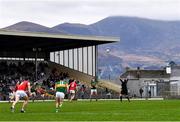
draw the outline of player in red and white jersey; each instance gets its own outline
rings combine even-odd
[[[70,98],[70,102],[74,99],[77,85],[76,80],[72,80],[74,81],[70,83],[69,88]]]
[[[16,104],[20,99],[21,98],[25,99],[24,100],[24,102],[22,106],[21,112],[24,113],[24,111],[25,113],[24,108],[27,104],[29,99],[27,93],[26,94],[26,90],[31,97],[31,92],[30,81],[29,83],[28,79],[26,79],[20,83],[17,83],[16,88],[15,100],[12,105],[11,107],[11,111],[14,112],[14,109]]]

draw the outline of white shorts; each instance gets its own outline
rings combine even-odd
[[[65,94],[62,92],[56,92],[56,98],[63,98],[64,100]]]
[[[75,92],[75,90],[70,90],[70,93],[74,94]]]
[[[11,93],[13,92],[9,93],[9,99],[14,99],[15,95],[15,92]]]
[[[21,90],[17,90],[16,92],[16,96],[19,96],[20,98],[27,97],[27,95],[25,91]]]
[[[96,94],[97,94],[97,89],[91,89],[91,95]]]

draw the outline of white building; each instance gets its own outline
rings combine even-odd
[[[172,96],[179,96],[180,94],[180,66],[174,65],[176,66],[171,66],[170,81],[170,92]]]
[[[129,80],[127,86],[130,92],[130,95],[135,96],[140,96],[139,89],[142,88],[143,90],[143,97],[154,97],[163,96],[167,94],[169,94],[170,86],[169,88],[170,74],[167,74],[165,69],[161,70],[149,70],[135,69],[137,70],[128,69],[126,72],[121,75],[121,78],[128,78]]]

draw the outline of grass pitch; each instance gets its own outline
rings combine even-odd
[[[19,103],[16,105],[15,112],[11,114],[10,108],[11,104],[9,103],[0,103],[0,121],[179,121],[180,119],[180,100],[163,100],[161,101],[131,101],[130,103],[126,101],[121,102],[119,101],[95,101],[91,102],[87,101],[75,101],[71,103],[69,102],[64,102],[64,103],[59,113],[55,113],[55,102],[41,102],[29,103],[26,109],[26,113],[20,113],[20,108],[22,104],[23,103]]]

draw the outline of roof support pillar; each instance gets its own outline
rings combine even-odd
[[[98,47],[99,46],[95,45],[95,77],[97,81],[98,79],[97,75],[98,73]]]

